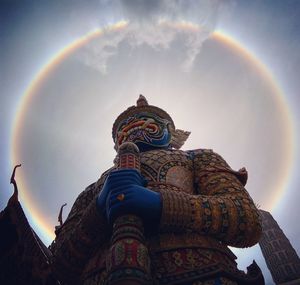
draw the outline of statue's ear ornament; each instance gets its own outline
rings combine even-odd
[[[174,129],[171,125],[169,129],[170,130],[171,136],[170,146],[176,149],[180,149],[184,144],[185,142],[188,138],[191,133],[191,132],[178,129]]]

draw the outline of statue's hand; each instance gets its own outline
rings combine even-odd
[[[162,203],[160,194],[150,190],[143,186],[134,184],[126,185],[122,184],[122,179],[119,180],[119,185],[113,188],[109,194],[107,200],[106,211],[106,215],[110,224],[113,224],[114,220],[118,217],[123,215],[132,214],[140,217],[143,221],[145,227],[150,230],[158,225],[160,220],[162,208]]]
[[[108,195],[115,189],[123,189],[131,185],[144,186],[146,182],[146,181],[143,177],[137,170],[133,169],[121,169],[119,170],[114,170],[110,172],[97,199],[97,207],[100,213],[106,218],[107,218],[107,209],[106,209],[108,202]]]

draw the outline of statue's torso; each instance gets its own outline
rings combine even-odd
[[[178,150],[158,150],[156,151],[152,151],[141,153],[140,157],[141,161],[141,171],[143,175],[148,181],[150,185],[157,182],[176,187],[185,193],[194,194],[194,174],[192,154],[191,153]]]
[[[227,266],[235,267],[235,257],[227,247],[215,239],[195,232],[177,232],[171,233],[162,231],[161,233],[153,236],[147,237],[147,243],[150,253],[152,266],[155,278],[159,279],[159,284],[173,284],[174,278],[187,282],[182,284],[190,284],[188,280],[192,280],[205,274],[210,271],[216,270],[221,266],[217,263],[223,263]],[[170,191],[178,191],[193,195],[199,194],[195,181],[194,153],[189,151],[173,150],[158,150],[145,152],[140,154],[141,166],[141,171],[143,175],[148,181],[147,187],[155,191],[158,188],[168,189]],[[105,279],[105,258],[109,242],[94,252],[93,257],[85,269],[83,276],[87,280],[86,284],[99,284],[91,280],[101,280]],[[98,271],[98,275],[94,273]]]

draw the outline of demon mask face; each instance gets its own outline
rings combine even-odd
[[[138,146],[140,151],[145,151],[157,148],[166,148],[170,145],[171,135],[168,129],[168,120],[160,118],[159,116],[151,113],[142,112],[133,115],[122,121],[117,129],[116,142],[116,147],[118,150],[118,146],[125,142],[134,142]]]
[[[160,108],[149,104],[144,96],[140,95],[136,106],[132,106],[119,115],[113,126],[112,134],[115,144],[116,151],[123,142],[133,142],[138,146],[140,151],[146,151],[159,148],[172,148],[179,149],[184,144],[190,133],[182,130],[176,129],[173,121],[169,114]]]

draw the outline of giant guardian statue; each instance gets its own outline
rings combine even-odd
[[[117,155],[111,168],[102,174],[98,180],[86,188],[77,198],[65,222],[56,228],[56,238],[48,249],[44,246],[34,233],[35,241],[25,241],[20,235],[28,225],[23,225],[23,231],[15,220],[11,207],[20,207],[17,201],[11,201],[1,215],[1,224],[9,225],[10,232],[15,230],[16,242],[9,245],[11,250],[4,250],[4,254],[13,260],[12,255],[18,253],[18,243],[26,248],[29,244],[43,255],[38,262],[32,262],[27,276],[35,276],[35,284],[82,284],[131,285],[154,284],[211,285],[264,284],[262,273],[254,261],[246,273],[237,268],[236,257],[228,246],[243,248],[252,246],[258,242],[261,234],[261,225],[259,213],[245,186],[247,179],[247,172],[244,167],[238,171],[233,170],[220,155],[209,149],[180,150],[190,133],[178,130],[169,114],[156,106],[149,105],[146,99],[142,95],[138,98],[136,106],[132,106],[119,115],[113,125],[112,134]],[[8,278],[8,272],[1,274],[1,278]],[[1,266],[7,266],[1,257]],[[18,259],[15,263],[22,262],[20,255]]]

